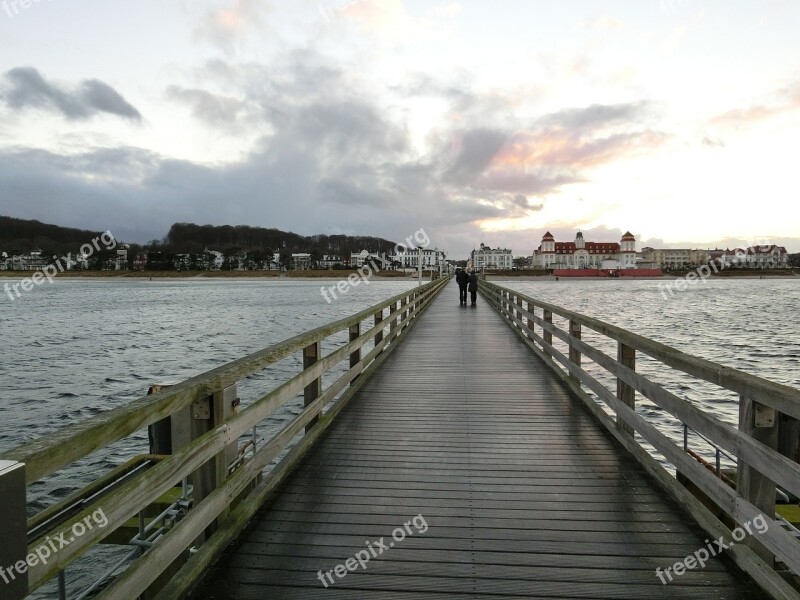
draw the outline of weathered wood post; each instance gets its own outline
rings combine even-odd
[[[778,447],[778,451],[783,455],[795,462],[800,463],[800,421],[780,412],[778,422],[779,436]],[[800,498],[790,494],[793,502],[798,502]]]
[[[579,340],[581,339],[581,324],[574,320],[570,319],[569,324],[569,337]],[[569,360],[577,366],[580,367],[581,363],[581,353],[570,342],[569,349]],[[568,376],[572,381],[580,386],[580,382],[578,378],[571,374]]]
[[[378,332],[375,334],[374,341],[375,346],[379,345],[383,339],[383,328],[382,326],[384,318],[384,312],[382,308],[381,310],[376,312],[374,316],[374,324]]]
[[[9,600],[20,600],[28,595],[28,579],[26,558],[28,554],[26,500],[26,481],[24,464],[13,461],[0,460],[0,509],[3,519],[3,542],[0,546],[0,578],[1,598]]]
[[[202,435],[214,429],[236,413],[238,409],[238,386],[234,384],[209,396],[197,398],[188,406],[149,426],[150,454],[172,455]],[[188,478],[193,488],[192,498],[196,505],[227,480],[227,470],[238,454],[238,445],[235,441],[223,451],[196,471]],[[152,385],[148,391],[148,395],[155,394],[170,387],[170,385]],[[207,535],[213,532],[213,526],[207,530]],[[202,536],[197,543],[204,541]]]
[[[524,322],[523,313],[521,312],[523,304],[522,299],[517,295],[516,300],[517,309],[516,312],[517,317],[520,322],[517,326],[521,331],[525,328]]]
[[[320,359],[321,342],[315,342],[304,348],[303,353],[303,369],[305,370],[314,365]],[[321,378],[316,378],[304,388],[304,406],[308,406],[321,395]],[[318,421],[318,416],[315,416],[306,426],[305,431],[308,432]]]
[[[635,349],[620,342],[618,342],[617,360],[619,364],[632,370],[635,370],[635,365],[636,351]],[[625,404],[635,410],[635,389],[618,377],[617,380],[617,398]],[[635,431],[617,415],[617,427],[626,434],[632,437]]]
[[[391,318],[390,325],[390,339],[394,340],[395,335],[397,328],[399,324],[399,312],[396,312],[399,308],[399,302],[395,302],[390,305],[389,310],[390,314],[395,311],[395,315],[395,316]]]
[[[552,312],[546,309],[543,309],[543,321],[545,324],[552,325],[553,321]],[[553,341],[553,337],[552,333],[543,327],[543,339],[545,343],[552,345]],[[548,358],[552,358],[552,356],[548,349],[544,348],[544,352]]]
[[[408,314],[408,308],[407,310],[408,300],[408,295],[401,300],[401,306],[403,309],[401,315],[401,321],[403,321],[407,318]],[[404,330],[407,326],[407,324],[403,326]]]
[[[359,322],[349,327],[349,341],[351,342],[360,337],[361,331],[361,323]],[[350,353],[350,367],[351,369],[357,365],[361,360],[361,348],[359,347]],[[353,386],[360,375],[351,380],[350,386]]]
[[[778,450],[778,422],[776,410],[755,402],[743,393],[740,397],[739,410],[739,429],[745,434],[773,449]],[[754,505],[766,516],[772,519],[775,513],[776,484],[765,476],[738,457],[737,478],[737,494]],[[759,555],[768,565],[773,566],[774,562],[774,555],[757,540],[755,536],[748,536],[744,542]]]

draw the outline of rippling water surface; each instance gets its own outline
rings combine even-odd
[[[34,290],[19,300],[0,304],[4,349],[0,372],[0,452],[142,396],[152,382],[178,382],[317,326],[345,317],[415,285],[409,280],[376,281],[355,288],[330,306],[320,295],[319,286],[333,283],[307,280],[62,280]],[[800,388],[800,280],[710,280],[664,300],[655,281],[584,280],[562,281],[496,281],[532,296],[613,323],[695,355]],[[29,491],[30,510],[40,510],[82,486],[101,470],[108,469],[147,449],[146,434],[140,433],[34,486]],[[668,370],[641,356],[636,368],[669,388],[733,424],[737,418],[736,397],[705,383]],[[240,394],[246,404],[298,371],[299,361],[296,357],[240,384]],[[680,425],[655,405],[639,397],[637,407],[677,441],[682,436]],[[300,410],[301,399],[274,416],[275,430]],[[600,337],[587,334],[583,338],[614,355],[616,347]],[[88,579],[86,567],[78,567],[69,580],[75,585]],[[612,386],[610,378],[595,367],[591,372]],[[341,335],[329,348],[346,342]],[[456,296],[454,285],[444,292]]]

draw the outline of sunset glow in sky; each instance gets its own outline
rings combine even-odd
[[[113,232],[118,238],[140,242],[162,237],[173,221],[277,227],[302,233],[352,233],[400,240],[423,226],[437,245],[457,259],[482,242],[529,256],[546,230],[567,241],[581,228],[590,241],[616,241],[629,229],[642,245],[716,246],[764,239],[800,252],[800,213],[796,180],[800,122],[800,4],[794,0],[735,1],[659,0],[538,2],[534,1],[270,0],[40,0],[23,9],[19,2],[0,3],[0,214]]]

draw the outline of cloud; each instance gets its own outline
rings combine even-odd
[[[800,108],[800,80],[770,94],[769,102],[756,103],[746,107],[731,109],[712,118],[709,123],[712,126],[730,129],[737,129],[754,125],[766,120],[796,111]]]
[[[37,108],[56,112],[70,120],[86,120],[100,113],[115,115],[125,119],[138,122],[142,120],[140,112],[109,85],[96,79],[84,80],[74,90],[70,91],[48,82],[35,68],[28,67],[13,68],[4,75],[5,84],[0,97],[11,109],[20,109]]]
[[[588,170],[631,156],[650,152],[661,146],[667,138],[666,134],[651,129],[644,124],[649,118],[649,105],[643,101],[628,104],[598,105],[567,109],[542,116],[532,127],[515,132],[495,155],[475,184],[484,188],[501,190],[505,192],[544,195],[556,192],[563,186],[588,180]]]
[[[233,52],[237,43],[247,35],[260,27],[263,23],[263,16],[267,9],[267,3],[263,0],[233,0],[224,6],[208,11],[194,32],[195,39],[207,41],[229,54]]]
[[[199,120],[213,127],[229,127],[236,122],[245,107],[242,100],[234,97],[215,94],[207,90],[199,89],[189,89],[174,85],[167,87],[166,95],[168,99],[188,105],[193,116]]]
[[[720,139],[713,138],[708,136],[704,136],[700,142],[705,146],[716,148],[722,148],[727,145]]]

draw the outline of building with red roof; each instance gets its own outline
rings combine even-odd
[[[571,242],[557,242],[549,231],[544,234],[539,249],[534,251],[533,260],[533,265],[540,268],[549,269],[627,269],[636,268],[636,239],[630,232],[626,232],[619,242],[585,242],[582,232],[578,231],[575,240]]]

